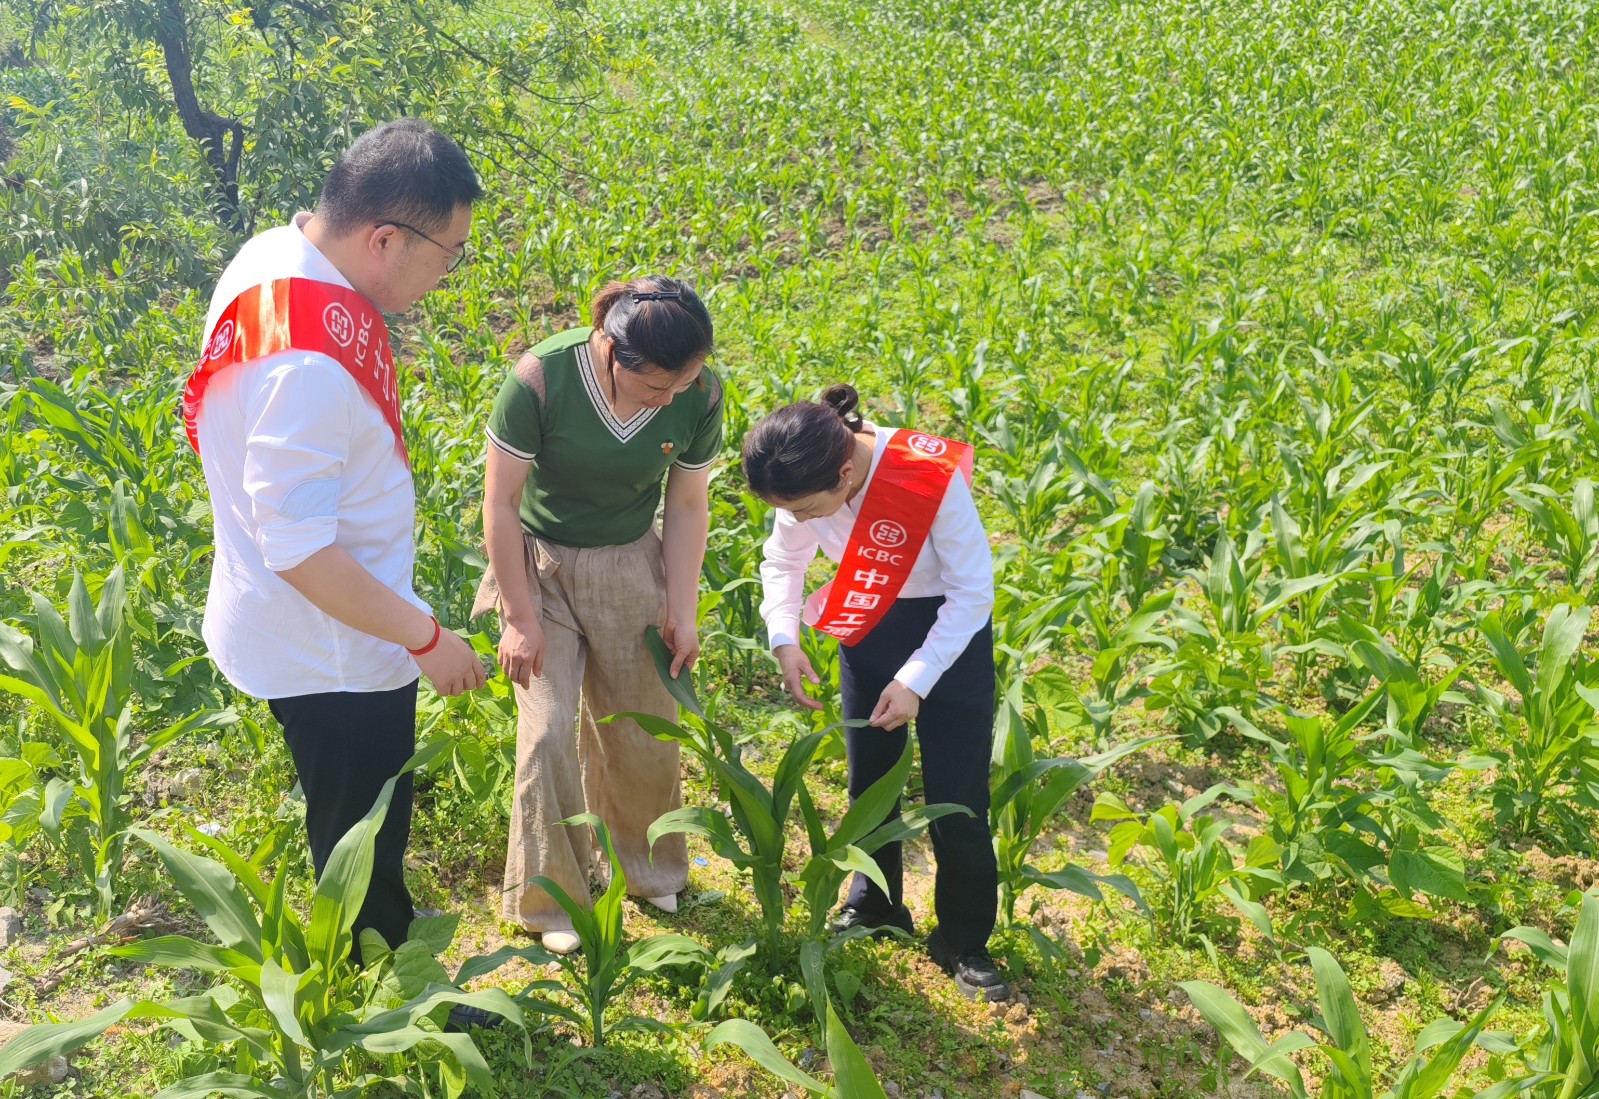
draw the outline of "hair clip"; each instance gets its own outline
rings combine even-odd
[[[632,297],[634,302],[667,301],[682,301],[682,290],[633,292]]]

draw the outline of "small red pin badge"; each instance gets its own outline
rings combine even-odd
[[[672,441],[668,441],[663,443],[661,447],[663,454],[669,455],[672,451],[674,445]]]

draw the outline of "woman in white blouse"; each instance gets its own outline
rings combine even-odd
[[[969,489],[970,449],[950,439],[870,425],[857,414],[858,394],[848,385],[834,385],[819,402],[801,402],[779,409],[756,424],[743,441],[743,468],[754,492],[777,508],[775,527],[764,548],[762,613],[785,684],[799,705],[820,708],[804,687],[819,680],[797,641],[802,620],[839,638],[844,716],[870,724],[846,729],[850,795],[855,798],[899,761],[911,726],[920,745],[926,802],[963,804],[973,813],[946,816],[929,826],[936,860],[934,911],[939,925],[927,936],[929,953],[967,995],[991,1001],[1009,998],[1009,988],[986,950],[997,909],[997,873],[988,819],[988,782],[995,690],[991,611],[994,602],[991,551]],[[914,933],[911,914],[903,903],[900,844],[885,844],[874,856],[891,890],[887,894],[859,873],[831,927],[838,933],[857,926]],[[833,583],[806,603],[803,580],[818,549],[841,566]]]

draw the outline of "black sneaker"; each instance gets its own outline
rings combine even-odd
[[[445,1032],[464,1033],[473,1028],[488,1030],[500,1028],[506,1020],[498,1014],[473,1006],[455,1003],[451,1008],[445,1028]]]
[[[984,946],[956,956],[937,928],[928,935],[927,946],[931,959],[952,977],[957,987],[966,998],[988,1002],[998,1002],[1010,1000],[1011,990]]]
[[[874,937],[885,937],[891,934],[891,929],[897,929],[909,936],[914,935],[913,919],[907,907],[902,904],[884,915],[869,914],[854,906],[845,904],[828,924],[829,933],[838,935],[859,927],[868,928]]]

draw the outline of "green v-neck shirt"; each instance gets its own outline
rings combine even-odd
[[[542,366],[542,393],[515,368],[500,387],[486,430],[492,446],[531,466],[520,506],[521,525],[531,534],[565,546],[584,547],[631,544],[650,530],[661,497],[663,477],[673,465],[692,471],[710,466],[723,445],[722,385],[708,367],[696,383],[663,408],[643,408],[625,423],[617,418],[606,399],[599,365],[591,360],[588,344],[592,329],[586,326],[552,336],[531,350]]]

